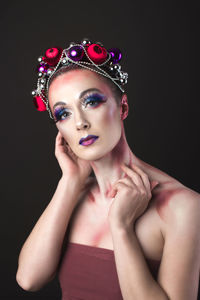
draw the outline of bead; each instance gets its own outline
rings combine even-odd
[[[115,65],[114,66],[115,71],[116,70],[120,70],[121,68],[121,66],[117,64]]]
[[[67,62],[67,59],[65,58],[63,58],[61,62],[64,66]]]
[[[128,73],[123,72],[121,70],[120,74],[120,77],[126,79],[128,78]]]
[[[71,42],[70,45],[71,48],[73,46],[77,44],[73,42]]]
[[[89,39],[85,38],[81,41],[81,43],[83,46],[87,46],[88,44],[88,47],[91,43],[91,41]]]
[[[41,78],[40,81],[41,84],[43,84],[47,81],[43,78]]]
[[[53,68],[49,68],[47,71],[47,74],[48,76],[53,72]]]
[[[62,54],[63,49],[59,47],[53,47],[55,48],[50,48],[46,50],[45,55],[45,62],[47,62],[49,66],[55,66],[58,62]]]
[[[39,96],[35,96],[33,100],[33,102],[35,106],[38,111],[46,111],[46,106],[41,97],[38,95]]]
[[[111,59],[114,64],[119,62],[121,60],[122,56],[122,55],[121,51],[117,48],[111,48],[107,51],[111,54]]]
[[[87,49],[87,53],[91,60],[97,64],[102,64],[107,58],[107,52],[105,48],[100,46],[101,45],[95,44],[91,44]]]
[[[49,66],[47,65],[49,64],[40,63],[42,64],[39,64],[38,68],[37,66],[37,71],[41,73],[46,73]]]
[[[72,46],[67,52],[67,56],[71,59],[75,61],[79,61],[83,58],[84,54],[84,51],[82,47],[80,46]]]
[[[31,92],[32,96],[36,96],[36,91],[34,90]]]
[[[38,77],[42,77],[43,75],[43,73],[39,72],[38,75]]]
[[[44,60],[43,56],[39,56],[41,57],[38,57],[38,62],[41,62],[39,63],[44,62]]]

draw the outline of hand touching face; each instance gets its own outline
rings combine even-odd
[[[85,70],[73,70],[56,78],[49,87],[49,102],[55,118],[59,120],[55,124],[75,154],[79,157],[85,160],[93,160],[98,159],[111,151],[118,142],[121,136],[121,118],[120,109],[115,100],[108,86],[93,72]],[[93,135],[98,137],[93,144],[85,146],[79,143],[80,139],[89,135]]]

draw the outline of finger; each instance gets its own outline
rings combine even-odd
[[[112,197],[111,198],[115,197],[119,189],[122,188],[126,187],[126,184],[122,182],[118,182],[120,181],[116,182],[113,186],[111,190],[108,194],[108,197]]]
[[[139,172],[140,174],[143,179],[145,186],[146,186],[150,197],[152,196],[151,193],[151,192],[159,183],[158,181],[154,180],[150,182],[148,177],[147,174],[142,171],[139,167],[132,163],[133,164],[131,164],[134,169],[137,170],[138,174]]]
[[[159,182],[157,181],[151,181],[151,190],[152,190],[156,187],[157,187],[158,184],[159,186]]]
[[[60,153],[63,153],[68,154],[69,152],[69,147],[64,138],[60,132],[59,130],[58,133],[56,137],[55,144],[55,153],[56,155]]]
[[[121,182],[127,185],[128,186],[133,188],[133,185],[135,187],[136,186],[135,183],[134,184],[131,178],[127,176],[127,177],[122,178],[117,181],[114,185],[118,183],[119,182]]]
[[[60,145],[62,145],[63,139],[62,135],[58,130],[58,133],[56,137],[56,143]]]
[[[61,141],[60,132],[58,132],[55,140],[55,146],[57,146],[61,144]]]
[[[137,172],[124,164],[120,165],[124,172],[132,179],[133,183],[137,185],[139,188],[143,188],[145,187],[142,179],[138,173],[137,175]]]
[[[69,146],[69,145],[65,139],[59,131],[56,138],[58,145],[60,145],[66,147],[68,150]]]
[[[128,187],[132,189],[137,189],[137,187],[129,177],[125,177],[125,178],[117,180],[112,186],[112,187],[109,193],[108,192],[108,196],[113,195],[111,194],[116,194],[116,191],[121,187]],[[123,186],[121,185],[122,183],[123,185]]]
[[[150,181],[147,174],[143,171],[136,165],[132,163],[131,164],[132,168],[138,173],[139,173],[143,181],[145,187],[147,191],[149,197],[151,197],[151,186]]]

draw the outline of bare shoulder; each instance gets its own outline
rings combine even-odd
[[[194,211],[199,212],[200,210],[200,194],[197,192],[187,187],[183,186],[174,194],[173,199],[172,203],[171,201],[171,206],[175,211],[176,213],[181,212],[196,212]]]
[[[200,236],[199,232],[200,224],[200,194],[197,192],[181,184],[175,187],[168,188],[161,191],[155,206],[160,215],[161,227],[160,227],[164,241],[161,267],[160,267],[158,274],[158,281],[161,286],[168,286],[168,273],[177,268],[176,274],[177,274],[176,282],[177,290],[179,286],[183,287],[187,287],[188,278],[194,278],[193,283],[193,287],[190,288],[194,290],[198,284],[200,277]]]
[[[184,186],[178,190],[172,197],[171,201],[170,202],[170,208],[173,212],[174,221],[179,221],[179,224],[187,224],[187,226],[192,223],[197,225],[199,224],[200,226],[200,194],[197,192],[187,187]]]
[[[173,228],[177,228],[177,223],[179,227],[186,228],[186,226],[188,231],[190,227],[188,225],[192,224],[198,228],[200,224],[200,194],[197,192],[187,187],[182,184],[178,184],[177,181],[167,186],[163,185],[160,189],[157,189],[154,204],[154,206],[159,216],[161,221],[162,227],[161,229],[164,237],[166,236],[167,232]]]
[[[142,161],[142,165],[147,174],[151,180],[156,180],[160,183],[152,192],[152,198],[149,206],[149,210],[155,217],[156,222],[164,238],[167,230],[174,228],[175,224],[180,224],[180,226],[186,223],[192,222],[196,222],[197,226],[200,219],[200,194],[181,183],[180,181],[159,169],[147,163]]]

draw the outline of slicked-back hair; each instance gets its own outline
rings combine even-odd
[[[118,106],[120,105],[122,96],[124,93],[108,78],[95,72],[95,74],[109,86],[113,96]],[[83,70],[87,70],[87,69],[78,65],[74,64],[69,64],[71,65],[61,67],[58,71],[53,74],[49,82],[49,88],[54,79],[61,75],[66,73],[72,70],[82,69]],[[91,66],[89,67],[96,70],[95,66]],[[91,72],[93,72],[92,70]]]

